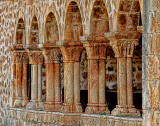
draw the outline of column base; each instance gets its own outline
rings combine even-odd
[[[90,114],[98,114],[99,112],[98,104],[88,104],[85,110],[85,113]]]
[[[38,107],[38,101],[32,101],[34,100],[30,101],[26,106],[26,109],[33,110],[37,109]]]
[[[43,110],[44,110],[44,103],[41,101],[39,101],[38,104],[38,109]]]
[[[20,96],[19,98],[15,98],[14,105],[14,107],[22,107],[22,98]]]
[[[22,106],[25,107],[26,107],[26,106],[29,102],[29,98],[27,97],[26,97],[22,99]]]
[[[111,115],[115,115],[126,116],[140,116],[140,112],[138,111],[137,110],[137,109],[132,106],[133,107],[123,106],[117,105],[115,109],[111,112]]]
[[[82,107],[80,103],[76,103],[78,104],[74,104],[73,107],[73,113],[82,113]]]
[[[44,103],[43,102],[39,102],[35,100],[31,100],[26,106],[26,109],[33,110],[37,110],[41,109],[44,110]]]
[[[72,111],[72,107],[70,106],[73,106],[65,103],[63,103],[63,105],[61,109],[61,112],[66,113],[71,113]]]
[[[45,103],[44,107],[45,111],[54,111],[54,109],[55,107],[53,102],[45,102]]]
[[[99,111],[98,109],[99,113],[105,112],[106,114],[110,114],[110,110],[109,112],[108,108],[106,104],[99,104]]]
[[[61,106],[62,108],[61,102],[57,102],[56,104],[55,102],[55,111],[61,111]]]

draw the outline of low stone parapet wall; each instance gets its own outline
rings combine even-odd
[[[10,108],[9,111],[9,116],[6,121],[6,126],[68,126],[66,125],[71,126],[142,126],[142,118],[130,117],[117,117],[108,115],[88,114],[81,114],[66,113],[54,112],[38,111],[22,109],[14,108]]]

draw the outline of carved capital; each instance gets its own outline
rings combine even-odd
[[[45,63],[48,64],[55,63],[59,63],[60,61],[61,52],[60,49],[52,49],[50,50],[44,50],[43,55],[44,53]]]
[[[106,49],[107,45],[105,44],[90,44],[88,45],[84,45],[86,49],[87,53],[88,59],[106,59]]]
[[[124,31],[120,32],[113,32],[105,33],[105,37],[109,40],[110,40],[110,44],[112,47],[114,51],[116,57],[132,57],[133,55],[134,49],[136,45],[138,45],[140,37],[141,37],[141,34],[139,32],[133,31]]]
[[[14,52],[13,55],[13,60],[14,64],[17,63],[23,64],[22,63],[28,64],[28,56],[26,52]]]
[[[132,40],[127,39],[123,39],[121,40],[111,41],[110,44],[112,47],[115,54],[115,57],[133,57],[133,54],[135,46],[137,46],[139,41],[139,40],[134,39]]]
[[[32,64],[43,64],[43,57],[42,52],[30,52],[28,53],[29,59],[29,63]]]
[[[65,62],[68,61],[76,61],[76,62],[80,61],[80,57],[83,47],[81,46],[72,46],[68,47],[62,47],[60,48],[62,52],[63,58],[63,59]]]

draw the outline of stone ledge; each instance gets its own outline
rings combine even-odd
[[[142,126],[142,118],[140,117],[121,117],[106,115],[91,114],[75,113],[69,113],[53,112],[41,111],[31,110],[27,110],[23,108],[10,108],[9,111],[9,116],[7,120],[8,124],[13,126],[20,125],[24,126],[27,125],[44,125],[48,124],[52,126],[57,125],[65,125],[84,126],[82,125],[88,126],[92,126],[96,125],[103,126],[116,126],[118,123],[118,126],[124,126],[122,125],[129,126],[133,126],[137,125],[138,126]]]

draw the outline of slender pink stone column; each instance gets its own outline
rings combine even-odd
[[[61,47],[62,55],[63,55],[64,65],[64,102],[62,108],[62,112],[81,113],[82,111],[82,107],[80,103],[80,70],[79,59],[80,61],[80,55],[83,48],[81,47],[83,46],[72,46],[74,45],[67,47]]]
[[[42,71],[43,57],[42,52],[30,52],[28,53],[29,57],[29,62],[31,65],[31,99],[29,103],[27,104],[26,108],[29,109],[44,109],[44,106],[42,101],[41,100],[42,95],[41,93],[42,87],[41,89],[42,81]]]
[[[51,48],[53,49],[44,49],[43,52],[45,58],[46,70],[46,95],[45,110],[48,111],[60,111],[61,107],[61,103],[60,90],[60,55],[61,57],[60,49],[56,48]]]
[[[28,94],[28,59],[29,61],[28,56],[26,52],[24,53],[23,54],[23,71],[22,75],[23,73],[22,80],[22,106],[25,107],[27,106],[25,105],[27,105],[29,101]]]
[[[137,110],[133,104],[133,94],[132,75],[132,59],[135,46],[137,45],[140,37],[140,34],[135,31],[127,31],[129,32],[124,32],[106,33],[105,36],[110,40],[110,44],[114,50],[115,56],[117,59],[117,88],[118,100],[118,104],[114,110],[112,111],[112,115],[127,115],[136,116],[140,116],[140,112],[138,111]]]
[[[85,113],[92,113],[90,114],[105,112],[108,114],[110,113],[106,104],[105,87],[106,87],[105,80],[105,68],[106,50],[107,44],[103,42],[106,41],[107,43],[107,40],[103,37],[97,38],[99,39],[93,38],[87,36],[83,36],[79,38],[83,43],[83,44],[87,51],[88,65],[88,103]]]
[[[14,103],[14,107],[22,107],[22,71],[23,67],[22,62],[22,53],[18,52],[16,54],[16,87],[15,85],[16,89],[16,97]]]

